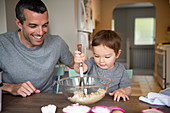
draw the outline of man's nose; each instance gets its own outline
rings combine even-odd
[[[43,34],[43,29],[44,28],[40,27],[38,29],[38,35],[42,36]]]

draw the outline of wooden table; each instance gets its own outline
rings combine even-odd
[[[2,97],[2,113],[41,113],[41,107],[49,104],[53,104],[57,106],[57,112],[55,113],[62,113],[62,109],[67,106],[73,103],[69,102],[65,96],[61,94],[46,94],[40,93],[42,94],[34,94],[31,96],[25,98],[18,96],[13,96],[9,94],[3,94]],[[154,105],[147,104],[143,102],[139,101],[138,97],[131,96],[129,101],[123,102],[122,100],[119,102],[114,102],[112,99],[112,97],[106,95],[102,100],[94,104],[88,105],[87,106],[91,107],[100,105],[105,106],[116,106],[121,108],[125,110],[126,112],[127,113],[141,113],[142,110],[150,107]],[[163,111],[166,113],[170,113],[170,107],[162,106],[155,106],[158,107]]]

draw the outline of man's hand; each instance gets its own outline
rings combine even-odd
[[[38,90],[34,87],[30,81],[28,81],[18,84],[13,84],[3,83],[3,85],[2,90],[6,91],[12,94],[13,95],[21,95],[23,97],[29,96],[33,93],[40,93],[40,90]]]

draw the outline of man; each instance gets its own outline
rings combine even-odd
[[[15,21],[19,29],[15,32],[11,32],[0,35],[0,69],[2,69],[2,79],[3,85],[2,90],[10,93],[13,95],[20,95],[24,97],[28,96],[34,93],[52,93],[54,80],[54,76],[53,74],[56,63],[59,61],[64,64],[73,69],[74,62],[73,61],[73,56],[70,51],[66,43],[58,36],[49,35],[47,32],[49,23],[48,18],[48,12],[46,7],[41,0],[20,0],[17,4],[15,9],[16,13],[16,17]]]

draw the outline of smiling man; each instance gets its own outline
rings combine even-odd
[[[38,13],[28,10],[29,9],[24,9],[24,14],[25,20],[22,25],[20,21],[17,17],[15,20],[16,23],[20,29],[19,33],[18,31],[19,38],[23,45],[27,47],[28,48],[32,49],[36,48],[42,44],[46,34],[47,34],[48,26],[48,14],[46,10],[45,12],[41,14],[42,13]]]
[[[34,93],[52,93],[53,91],[54,77],[53,73],[57,62],[59,61],[64,64],[73,69],[74,62],[73,61],[73,56],[70,51],[66,43],[58,36],[47,34],[49,21],[48,20],[48,12],[46,7],[44,3],[40,0],[20,0],[16,6],[16,17],[15,21],[19,29],[14,32],[10,32],[6,33],[0,35],[0,69],[2,69],[2,79],[3,85],[2,89],[4,92],[8,92],[14,95],[20,95],[24,97],[28,96]]]

